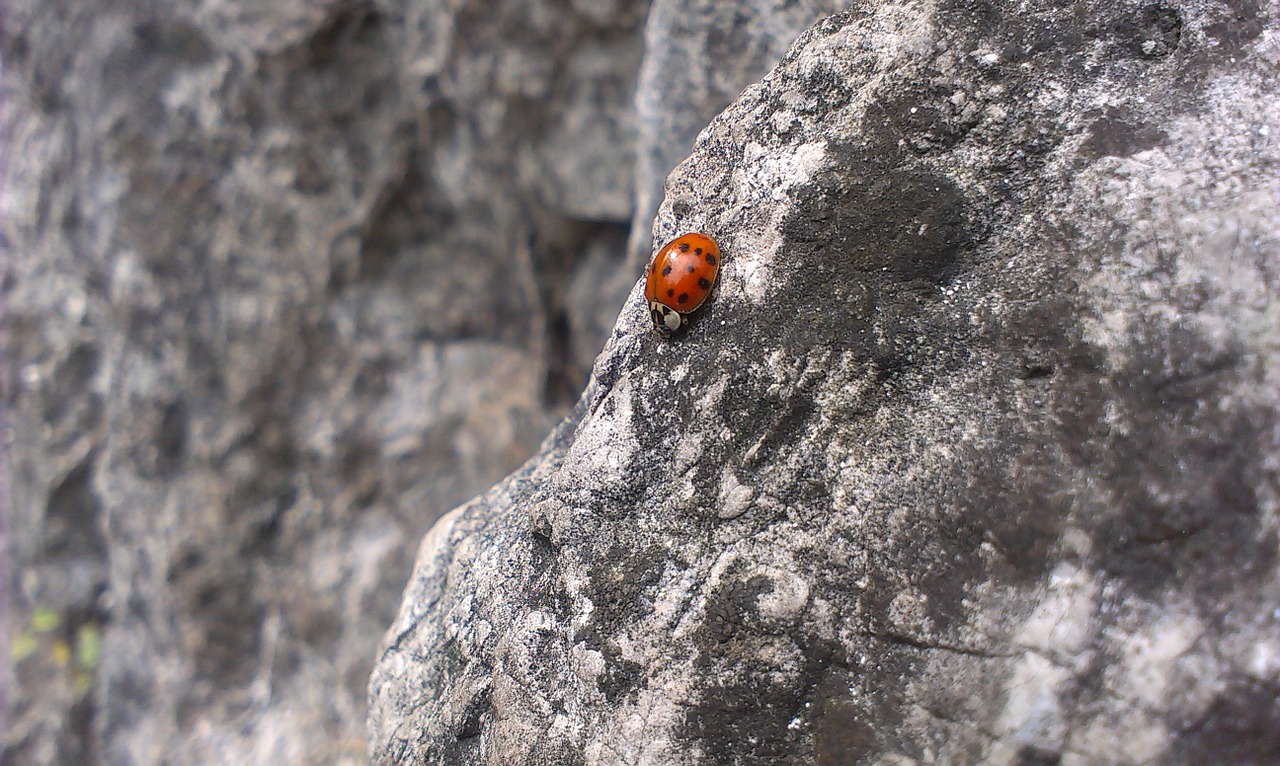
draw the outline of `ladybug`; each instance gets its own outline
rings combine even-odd
[[[720,248],[711,237],[701,233],[685,233],[666,243],[653,257],[647,269],[645,288],[645,296],[656,331],[664,337],[669,337],[688,326],[688,316],[702,305],[714,285],[718,272],[720,257]]]

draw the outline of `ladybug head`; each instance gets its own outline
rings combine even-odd
[[[666,338],[671,337],[682,329],[687,323],[686,317],[679,312],[657,301],[651,301],[649,304],[651,316],[656,332]]]

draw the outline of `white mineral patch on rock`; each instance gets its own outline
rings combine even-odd
[[[750,508],[755,492],[750,486],[739,481],[734,470],[726,469],[722,474],[720,494],[717,514],[722,519],[733,519],[744,513]]]
[[[1018,662],[1012,674],[1005,683],[1006,695],[997,726],[1002,737],[1015,744],[1040,747],[1053,751],[1059,750],[1068,726],[1059,698],[1060,688],[1071,676],[1071,671],[1041,655],[1028,652]]]
[[[682,702],[690,700],[692,691],[685,676],[669,671],[646,688],[603,718],[599,735],[588,740],[585,751],[586,766],[690,766],[701,763],[697,753],[685,748],[678,733],[686,721],[686,710]]]
[[[752,145],[746,150],[759,158],[754,163],[748,162],[733,174],[733,181],[740,199],[772,207],[772,217],[766,225],[739,233],[733,242],[732,252],[726,254],[720,278],[740,284],[747,299],[756,306],[765,305],[779,280],[774,275],[774,269],[786,268],[787,262],[778,252],[782,242],[778,230],[787,207],[778,205],[794,187],[804,185],[821,167],[827,150],[824,141],[801,145],[783,153],[767,153],[758,145]]]
[[[617,409],[612,417],[592,417],[578,433],[566,459],[566,465],[587,475],[599,474],[607,476],[615,474],[632,460],[638,447],[635,435],[631,428],[631,415],[633,396],[631,378],[623,376],[608,395],[610,401]]]
[[[1124,640],[1122,647],[1124,651],[1123,660],[1109,676],[1109,684],[1117,695],[1138,700],[1154,707],[1164,702],[1175,690],[1171,687],[1180,676],[1178,667],[1194,644],[1205,633],[1205,625],[1190,612],[1171,611]]]
[[[809,585],[805,578],[793,572],[769,567],[762,572],[768,577],[772,585],[772,590],[760,596],[757,603],[761,615],[780,621],[795,620],[808,604],[810,590]]]
[[[1095,629],[1092,621],[1098,607],[1096,582],[1090,573],[1067,564],[1062,564],[1053,571],[1048,580],[1043,598],[1017,634],[1016,642],[1037,652],[1047,654],[1059,662],[1070,664],[1083,661],[1082,653],[1092,638]]]

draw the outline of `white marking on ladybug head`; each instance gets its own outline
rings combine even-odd
[[[674,310],[669,310],[665,317],[665,323],[668,329],[673,332],[680,329],[683,324],[683,316]]]
[[[679,330],[684,322],[684,318],[680,313],[657,301],[650,301],[650,308],[651,314],[656,330],[660,333],[668,336]]]

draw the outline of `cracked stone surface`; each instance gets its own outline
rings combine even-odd
[[[685,337],[665,342],[651,330],[636,286],[577,406],[526,466],[438,522],[424,538],[398,617],[385,637],[370,684],[370,746],[374,764],[1010,764],[1258,764],[1280,759],[1280,218],[1280,7],[1274,2],[1084,3],[889,2],[863,6],[812,26],[778,66],[712,121],[667,183],[652,239],[696,229],[715,235],[724,252],[719,286]]]

